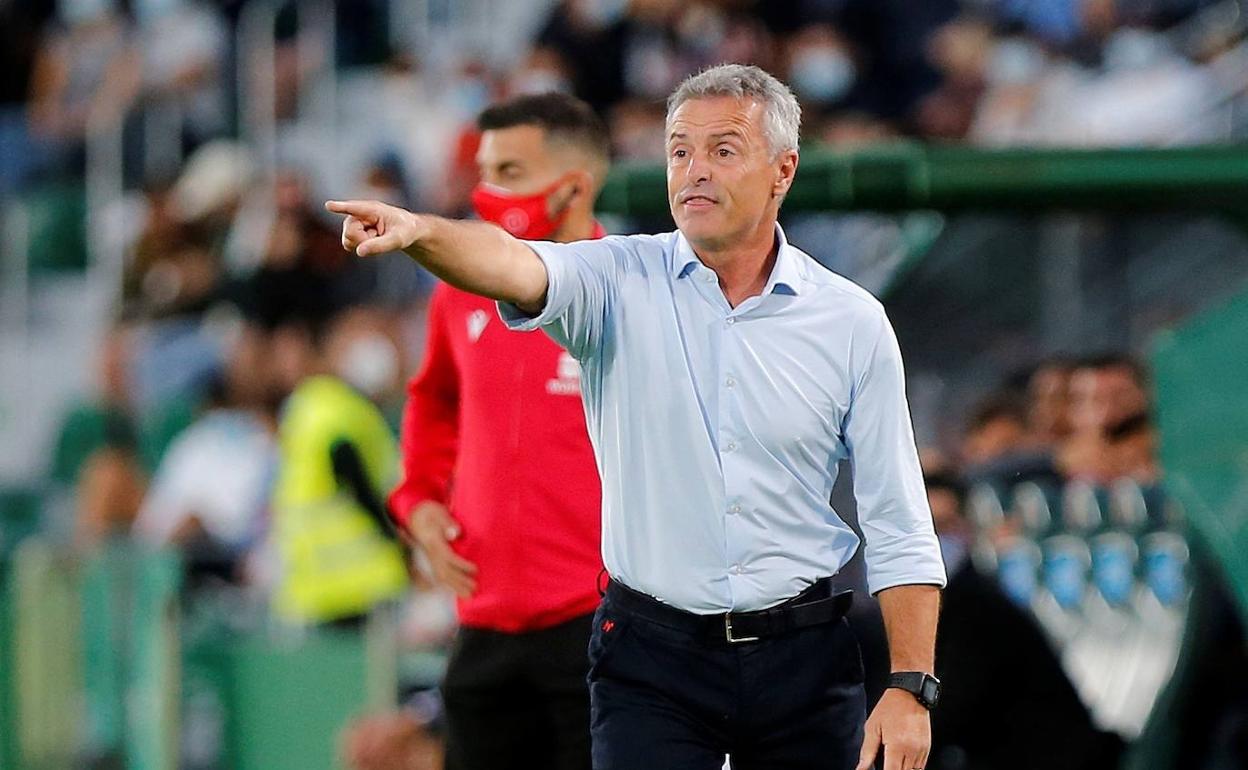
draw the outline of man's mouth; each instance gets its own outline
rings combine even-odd
[[[709,196],[701,194],[694,194],[685,196],[681,199],[681,203],[685,205],[696,206],[707,206],[717,204],[717,200]]]

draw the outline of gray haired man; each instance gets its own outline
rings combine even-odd
[[[884,310],[872,296],[787,243],[776,218],[797,171],[800,110],[789,89],[759,68],[724,64],[687,79],[669,99],[666,154],[669,201],[678,232],[559,244],[517,241],[496,228],[415,214],[373,202],[329,202],[328,209],[345,215],[343,245],[363,256],[401,249],[456,286],[499,300],[503,319],[515,329],[543,329],[580,361],[582,396],[603,483],[603,557],[611,577],[590,644],[593,755],[598,770],[715,769],[728,754],[734,768],[867,768],[883,746],[886,770],[921,770],[931,742],[929,716],[940,686],[931,675],[940,589],[946,578],[925,496],[905,396],[900,352]],[[879,594],[896,678],[866,724],[859,648],[843,618],[849,597],[832,592],[831,579],[860,547],[859,537],[827,506],[840,459],[852,461],[870,590]]]

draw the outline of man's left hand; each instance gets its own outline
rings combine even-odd
[[[884,770],[922,770],[926,765],[931,744],[930,714],[909,692],[896,689],[886,689],[866,723],[864,740],[857,770],[870,770],[881,747],[884,751]]]

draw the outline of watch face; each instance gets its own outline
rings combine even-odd
[[[940,684],[935,678],[929,677],[924,680],[921,689],[921,698],[927,704],[929,708],[936,706],[939,699],[940,691]]]

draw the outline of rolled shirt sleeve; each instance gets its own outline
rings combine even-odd
[[[860,334],[855,334],[856,379],[843,433],[853,467],[854,493],[857,501],[859,523],[865,539],[864,551],[869,592],[874,594],[891,587],[909,584],[946,585],[946,575],[926,495],[906,398],[904,371],[899,347],[891,325],[881,307],[872,319],[864,320]]]
[[[546,267],[548,285],[545,305],[538,315],[530,315],[511,303],[498,302],[499,315],[509,328],[518,331],[530,331],[541,328],[578,360],[584,360],[598,348],[607,319],[620,262],[626,257],[613,236],[601,239],[569,243],[525,242],[534,251]]]

